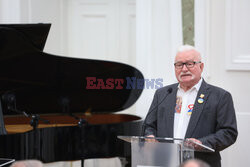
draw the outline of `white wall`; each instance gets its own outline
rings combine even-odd
[[[176,51],[178,46],[182,44],[182,37],[181,14],[181,5],[180,0],[156,0],[137,0],[136,7],[136,18],[137,16],[136,25],[136,67],[143,72],[144,78],[148,79],[152,79],[163,78],[163,84],[166,85],[175,82],[173,63]],[[153,98],[154,93],[157,89],[144,89],[142,94],[140,98],[136,103],[136,114],[145,117],[147,113]]]
[[[20,5],[19,0],[13,1],[0,0],[0,23],[15,23],[19,21],[20,19]]]
[[[245,167],[249,166],[250,162],[249,156],[250,154],[250,147],[248,144],[250,136],[249,132],[250,126],[250,112],[249,108],[250,80],[249,62],[250,48],[249,50],[250,42],[250,20],[248,19],[250,15],[250,1],[246,0],[212,0],[210,4],[210,36],[209,34],[210,42],[209,46],[210,53],[209,57],[210,61],[210,83],[220,86],[230,91],[233,97],[235,106],[238,125],[239,134],[237,142],[231,147],[223,152],[223,166],[232,167],[238,166]],[[234,61],[242,55],[248,55],[240,62]]]
[[[6,0],[0,0],[0,24],[6,24],[10,23],[14,24],[23,23],[52,23],[52,25],[44,50],[49,53],[58,55],[62,55],[67,53],[64,46],[67,46],[65,42],[64,36],[65,28],[64,30],[65,24],[65,18],[66,11],[63,5],[64,0],[51,0],[53,1],[47,0],[14,0],[10,1]]]

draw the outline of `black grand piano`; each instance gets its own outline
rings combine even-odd
[[[129,159],[130,155],[130,145],[118,139],[117,135],[139,135],[142,123],[142,119],[136,115],[121,114],[113,113],[126,109],[135,103],[142,92],[143,77],[142,73],[133,67],[125,64],[107,61],[101,61],[95,60],[64,57],[48,54],[43,51],[51,24],[6,24],[0,26],[0,141],[0,158],[12,158],[17,160],[30,159],[38,159],[46,163],[49,162],[75,160],[82,160],[92,158],[122,157]]]

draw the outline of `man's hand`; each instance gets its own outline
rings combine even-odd
[[[194,138],[190,138],[186,139],[185,145],[188,147],[192,148],[198,151],[204,149],[199,145],[198,144],[202,144],[203,143],[199,140]],[[199,143],[197,144],[195,143]]]
[[[146,142],[157,142],[157,140],[156,140],[154,135],[150,135],[146,136],[146,140],[145,138]]]

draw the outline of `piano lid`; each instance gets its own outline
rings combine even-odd
[[[4,108],[2,112],[6,115],[17,114],[12,111],[8,110],[8,105],[14,107],[19,110],[32,114],[75,112],[85,112],[88,108],[93,112],[114,112],[123,110],[134,104],[142,92],[143,84],[143,76],[141,72],[135,68],[125,64],[107,61],[73,58],[57,56],[42,52],[50,28],[49,24],[0,25],[0,92]]]
[[[33,46],[41,51],[43,50],[46,42],[47,38],[51,25],[52,24],[0,24],[1,29],[7,29],[6,31],[10,30],[8,31],[16,30],[16,34],[17,33],[24,38],[29,41],[29,43],[33,45]],[[4,36],[3,36],[1,36],[1,40],[0,41],[1,45],[4,44],[9,45],[5,43]],[[10,38],[12,37],[10,33],[10,36],[5,36],[6,37]],[[14,43],[10,45],[11,46],[15,45]],[[11,41],[14,42],[13,40]],[[7,46],[2,46],[5,47]],[[14,33],[13,35],[15,35]],[[14,36],[13,38],[15,38]],[[17,45],[16,47],[18,47]],[[2,52],[2,49],[1,50]]]

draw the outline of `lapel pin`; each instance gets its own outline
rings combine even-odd
[[[204,98],[204,96],[206,95],[202,94],[201,93],[200,98]]]
[[[204,101],[204,99],[200,98],[198,99],[198,103],[203,103]]]
[[[192,115],[192,111],[194,106],[194,104],[189,104],[188,107],[189,108],[188,113],[189,116]]]

